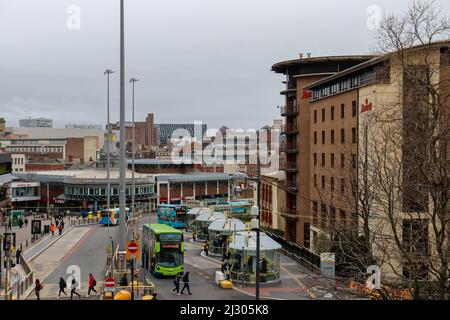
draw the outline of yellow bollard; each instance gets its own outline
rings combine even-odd
[[[115,295],[114,300],[131,300],[131,293],[125,290],[121,290]]]

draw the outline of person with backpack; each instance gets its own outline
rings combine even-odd
[[[52,236],[54,236],[55,229],[55,225],[53,224],[51,224],[50,228],[51,234],[52,232]]]
[[[182,279],[181,274],[177,274],[175,278],[174,279],[173,284],[174,282],[175,288],[171,291],[174,292],[176,291],[177,296],[178,295],[180,295],[179,291],[180,287],[180,284]]]
[[[75,277],[72,278],[71,287],[71,300],[73,300],[73,296],[74,294],[78,296],[79,298],[80,299],[81,299],[81,295],[80,294],[76,292],[77,287]]]
[[[98,295],[98,293],[95,288],[95,287],[97,283],[95,279],[92,274],[92,272],[89,276],[89,281],[88,296],[90,296],[90,292],[93,291]]]
[[[182,280],[184,284],[182,290],[181,289],[181,294],[183,294],[184,290],[187,289],[187,290],[190,296],[191,295],[193,294],[190,292],[189,281],[189,272],[186,272],[183,277]]]
[[[36,278],[34,291],[38,301],[39,299],[40,301],[40,292],[43,288],[43,286],[38,278],[37,280]]]
[[[59,288],[58,298],[60,298],[61,294],[62,293],[64,293],[66,297],[67,295],[66,291],[65,293],[65,288],[67,288],[67,284],[65,280],[61,277],[60,276],[59,284],[58,282]]]
[[[58,226],[59,236],[61,236],[63,228],[61,224]]]
[[[208,256],[209,250],[209,244],[207,241],[206,244],[204,246],[204,251],[206,255],[207,256]]]

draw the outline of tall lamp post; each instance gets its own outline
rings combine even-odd
[[[120,160],[119,188],[120,190],[119,195],[120,211],[119,220],[120,218],[119,231],[120,236],[119,247],[122,251],[126,251],[126,156],[125,151],[126,147],[125,142],[125,70],[124,29],[124,0],[120,0]]]
[[[107,206],[108,216],[110,213],[110,208],[111,210],[110,203],[111,196],[110,175],[110,143],[111,137],[110,114],[110,75],[114,73],[114,71],[110,69],[106,69],[104,73],[107,77],[107,129],[106,142],[107,164]],[[108,237],[109,235],[109,217],[108,219]]]
[[[135,213],[135,83],[139,81],[139,79],[134,78],[130,78],[130,82],[132,85],[132,206],[132,216],[134,219]]]

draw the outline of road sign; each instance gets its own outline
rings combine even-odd
[[[119,261],[124,261],[125,259],[125,255],[123,253],[119,253],[118,256]]]
[[[110,288],[115,286],[115,280],[112,278],[106,278],[104,283],[105,285],[105,287],[109,287]]]
[[[139,249],[139,245],[135,242],[129,242],[127,246],[127,253],[131,254],[135,254]]]

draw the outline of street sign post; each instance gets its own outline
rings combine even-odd
[[[115,282],[114,278],[106,278],[104,284],[104,291],[107,292],[114,292],[115,290]]]

